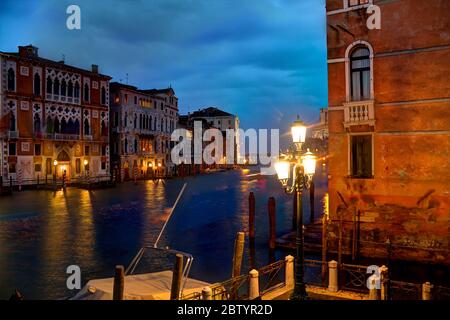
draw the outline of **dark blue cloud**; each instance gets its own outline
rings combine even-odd
[[[102,1],[78,0],[17,1],[3,0],[0,15],[0,42],[2,51],[16,50],[17,45],[32,43],[40,48],[41,55],[59,60],[64,53],[67,63],[87,68],[93,63],[99,64],[102,72],[124,81],[128,72],[129,83],[145,88],[173,86],[180,99],[181,113],[211,105],[219,106],[231,112],[238,114],[244,127],[287,129],[296,114],[300,114],[308,121],[316,121],[319,109],[327,103],[325,11],[324,0],[126,0]],[[82,31],[70,31],[65,28],[66,9],[69,4],[78,4],[82,11]]]

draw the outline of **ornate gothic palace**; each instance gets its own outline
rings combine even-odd
[[[44,180],[65,175],[68,181],[88,175],[95,176],[109,175],[109,81],[111,77],[98,73],[98,66],[94,65],[90,71],[67,65],[62,61],[57,62],[39,57],[38,48],[31,46],[20,46],[18,52],[0,52],[0,156],[1,176],[3,180],[13,180],[23,184],[32,183],[38,179]]]

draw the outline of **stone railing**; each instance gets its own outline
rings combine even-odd
[[[368,125],[373,126],[375,125],[374,104],[373,100],[368,100],[366,101],[359,101],[344,103],[344,127],[348,127],[354,125]]]

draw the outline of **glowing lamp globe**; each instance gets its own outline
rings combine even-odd
[[[304,173],[311,176],[315,174],[316,161],[316,157],[308,150],[304,156],[302,158],[302,162],[304,169]]]
[[[298,116],[297,119],[293,124],[291,128],[291,132],[293,141],[295,143],[304,143],[306,138],[306,131],[307,129],[303,121],[300,120]]]
[[[275,168],[278,178],[281,182],[286,181],[289,179],[290,165],[291,164],[287,161],[279,161],[274,164]]]

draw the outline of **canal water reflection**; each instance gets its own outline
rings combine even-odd
[[[271,195],[277,200],[277,230],[278,236],[290,229],[292,221],[292,196],[285,195],[278,182],[274,176],[248,176],[240,171],[230,171],[156,183],[149,181],[122,184],[113,189],[89,191],[70,188],[65,192],[27,191],[16,193],[11,197],[0,198],[0,299],[6,299],[17,287],[28,299],[53,299],[75,294],[66,288],[66,268],[70,265],[79,265],[82,272],[82,286],[91,278],[112,276],[115,264],[128,265],[141,246],[153,244],[162,225],[184,182],[189,184],[160,242],[160,246],[165,246],[190,253],[195,257],[191,272],[192,277],[211,282],[229,279],[231,272],[231,264],[235,236],[238,231],[248,231],[248,194],[253,191],[256,197],[256,221],[255,266],[263,266],[269,262],[267,200]],[[316,186],[316,218],[321,214],[320,200],[325,189],[325,172],[318,172]],[[244,260],[243,272],[251,268],[247,245]],[[305,223],[309,220],[308,202],[305,197]],[[275,258],[282,258],[283,252]]]

